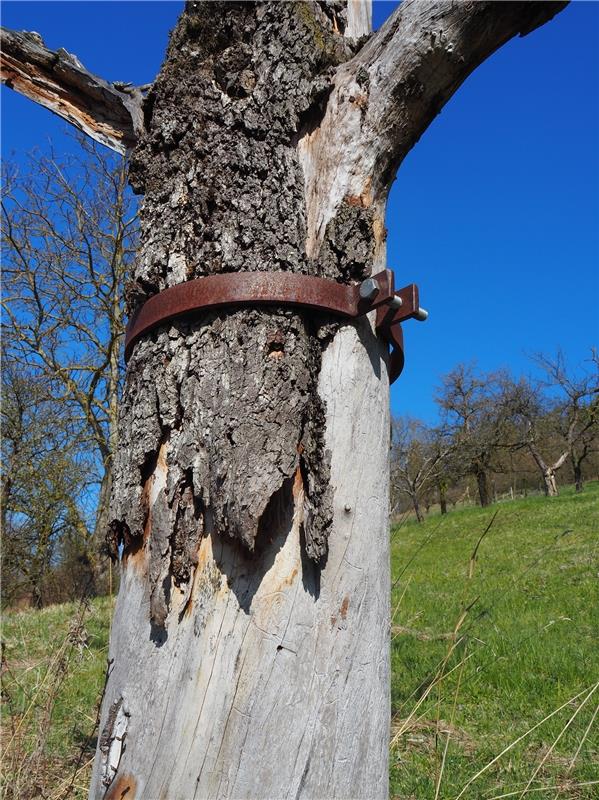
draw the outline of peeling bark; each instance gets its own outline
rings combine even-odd
[[[344,200],[372,208],[382,230],[386,196],[399,165],[447,101],[476,67],[512,37],[526,34],[548,21],[568,4],[564,2],[490,2],[458,3],[448,0],[437,2],[405,0],[353,58],[337,68],[322,124],[304,141],[302,155],[306,177],[308,252],[315,257],[325,238],[328,227]]]
[[[352,47],[333,27],[344,11],[342,4],[190,4],[172,36],[165,63],[147,99],[146,122],[148,129],[132,157],[131,178],[135,188],[145,193],[142,215],[142,242],[136,273],[128,291],[132,307],[156,291],[201,275],[246,270],[280,270],[320,275],[346,281],[371,273],[373,261],[371,216],[361,208],[348,206],[331,225],[324,255],[317,261],[307,256],[304,179],[296,148],[304,130],[322,116],[323,92],[337,63],[353,54]],[[142,540],[146,523],[142,487],[163,443],[168,441],[168,476],[163,501],[154,507],[150,544],[150,592],[153,623],[163,627],[172,588],[189,582],[198,537],[206,530],[238,540],[253,552],[270,502],[300,469],[304,484],[304,534],[306,555],[318,564],[325,560],[332,516],[328,453],[323,438],[325,410],[316,388],[323,348],[340,325],[334,318],[272,308],[207,314],[196,321],[166,326],[137,345],[129,365],[122,407],[122,450],[116,465],[112,531],[126,531],[130,541]]]

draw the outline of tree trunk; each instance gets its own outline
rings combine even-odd
[[[491,500],[489,488],[489,481],[487,472],[482,468],[477,468],[475,474],[481,507],[486,507],[491,504]]]
[[[424,518],[420,509],[420,505],[416,494],[411,495],[413,506],[416,516],[417,522],[420,523],[424,521]]]
[[[577,460],[573,467],[575,487],[575,491],[578,493],[583,491],[584,486],[583,482],[581,465]]]
[[[31,593],[31,604],[34,608],[41,609],[44,605],[44,598],[46,593],[45,580],[50,559],[50,540],[51,532],[48,530],[43,530],[39,535],[36,545],[35,553],[30,563],[28,571],[28,581]]]
[[[447,514],[447,487],[445,483],[441,482],[438,486],[439,496],[440,510],[442,515]]]
[[[570,455],[571,464],[573,472],[575,488],[576,493],[582,492],[584,487],[582,473],[582,462],[586,453],[586,449],[582,458],[578,457],[574,450],[571,450]]]
[[[111,529],[113,552],[124,546],[121,581],[111,640],[111,667],[90,797],[120,797],[129,788],[132,797],[386,797],[389,721],[388,383],[384,349],[368,319],[346,325],[331,317],[275,308],[227,311],[164,327],[137,345],[129,363],[121,411],[120,452],[115,463]],[[384,203],[343,201],[307,251],[308,229],[305,192],[306,141],[322,116],[327,71],[351,55],[350,44],[335,32],[342,4],[191,4],[173,34],[166,61],[148,100],[148,133],[132,156],[132,185],[145,193],[138,269],[128,294],[135,302],[156,291],[205,274],[251,270],[290,271],[354,282],[385,265],[383,236]]]
[[[136,343],[128,367],[114,469],[109,543],[114,556],[122,551],[122,578],[110,642],[111,666],[103,706],[90,798],[382,798],[388,795],[389,674],[388,395],[386,352],[368,317],[346,324],[329,315],[263,307],[212,312],[162,326]],[[388,190],[397,166],[444,103],[476,65],[516,32],[527,32],[555,14],[563,4],[516,3],[498,12],[496,4],[403,3],[381,32],[366,43],[343,35],[368,33],[360,4],[337,1],[324,3],[189,3],[171,37],[166,61],[144,104],[144,132],[131,159],[130,183],[145,196],[141,217],[141,247],[128,293],[130,311],[160,290],[207,274],[284,270],[353,284],[386,265],[384,215]]]
[[[108,456],[104,463],[104,470],[99,491],[94,528],[90,550],[90,556],[93,574],[93,587],[90,587],[90,593],[94,595],[103,593],[107,590],[108,560],[106,556],[106,546],[105,539],[110,520],[110,501],[112,489],[113,469],[113,456]]]
[[[551,497],[557,496],[559,495],[556,479],[555,470],[548,465],[543,472],[543,478],[544,492],[546,496]]]

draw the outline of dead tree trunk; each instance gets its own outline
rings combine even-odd
[[[111,663],[90,798],[387,798],[389,713],[388,386],[385,351],[368,318],[346,325],[329,316],[274,308],[214,312],[166,326],[137,343],[128,368],[113,481],[110,536],[114,554],[122,548],[122,578],[110,645]],[[161,289],[218,272],[285,271],[354,283],[385,265],[385,203],[397,166],[450,96],[480,62],[516,33],[527,33],[562,9],[564,3],[403,3],[378,33],[369,38],[368,7],[356,0],[323,3],[189,3],[171,37],[165,64],[143,104],[143,126],[131,163],[131,185],[144,195],[141,248],[129,294],[130,310]],[[117,150],[129,135],[113,96],[105,95]],[[83,105],[70,104],[71,117]]]
[[[559,495],[556,477],[557,471],[562,467],[566,460],[569,451],[565,450],[553,464],[548,464],[544,459],[532,438],[528,443],[528,448],[542,475],[544,494],[549,497],[555,497]]]

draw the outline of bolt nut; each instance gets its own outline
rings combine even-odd
[[[422,308],[419,308],[414,318],[418,321],[426,321],[428,317],[428,311]]]
[[[378,282],[372,278],[368,278],[361,283],[359,289],[359,294],[362,299],[373,300],[379,292],[380,288]]]
[[[392,309],[393,308],[397,309],[402,307],[403,303],[403,302],[402,298],[398,295],[394,295],[392,299],[390,300],[389,305]]]

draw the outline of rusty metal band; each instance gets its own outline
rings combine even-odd
[[[395,293],[393,272],[385,270],[374,276],[379,286],[375,298],[365,299],[360,296],[360,284],[348,285],[317,277],[288,273],[248,272],[225,273],[199,278],[164,290],[146,301],[131,318],[127,326],[125,342],[125,361],[129,360],[136,342],[142,337],[157,327],[171,321],[212,309],[264,305],[287,306],[327,312],[346,318],[356,318],[372,311],[377,310],[376,330],[392,345],[390,364],[390,381],[396,380],[403,367],[403,337],[399,323],[415,315],[418,308],[418,291],[414,283]],[[402,297],[402,307],[395,310],[389,306],[394,297]]]

